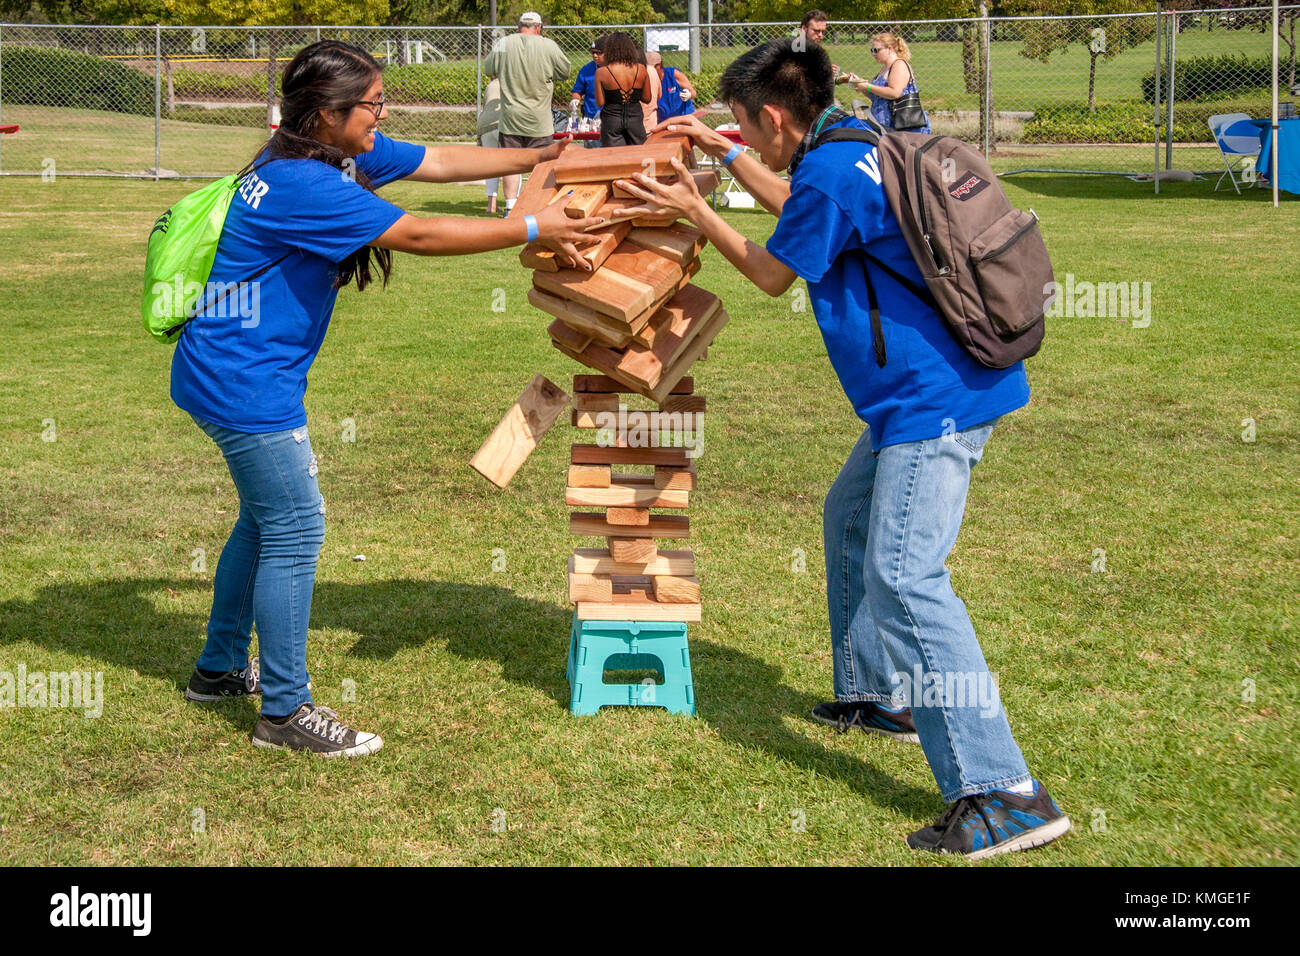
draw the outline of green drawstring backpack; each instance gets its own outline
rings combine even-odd
[[[245,283],[257,278],[286,257],[282,257],[240,283],[208,283],[228,209],[239,186],[240,176],[231,174],[183,197],[157,220],[149,236],[142,303],[142,318],[145,329],[158,341],[170,344],[177,339],[185,323],[203,309],[216,304]],[[215,294],[213,301],[208,303],[209,293]]]

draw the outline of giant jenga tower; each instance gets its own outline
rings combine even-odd
[[[553,201],[565,201],[572,217],[602,216],[604,224],[593,232],[601,241],[582,250],[593,270],[559,268],[553,253],[534,242],[523,249],[520,262],[534,270],[529,302],[555,318],[547,329],[556,348],[597,373],[574,376],[571,424],[589,433],[572,445],[565,504],[586,510],[570,514],[571,533],[605,539],[605,547],[578,548],[569,561],[569,595],[576,608],[569,667],[574,713],[592,713],[602,703],[639,703],[645,700],[609,700],[609,685],[583,684],[584,631],[617,630],[635,655],[639,633],[680,625],[681,657],[685,661],[686,705],[669,708],[694,711],[685,646],[685,623],[701,620],[700,588],[691,551],[678,547],[660,551],[659,540],[678,544],[689,535],[688,504],[697,480],[696,461],[705,403],[686,374],[729,320],[717,297],[692,283],[705,240],[700,230],[669,217],[642,217],[626,211],[645,205],[613,185],[640,171],[666,182],[676,178],[672,158],[695,167],[688,138],[659,134],[642,146],[587,150],[571,147],[556,161],[537,166],[518,199],[512,218],[535,213]],[[702,193],[717,185],[716,173],[692,173]]]

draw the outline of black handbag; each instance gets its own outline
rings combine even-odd
[[[927,125],[927,118],[922,107],[918,90],[888,102],[893,130],[904,131],[922,128]],[[907,64],[909,71],[909,83],[914,86],[914,74],[909,62]]]

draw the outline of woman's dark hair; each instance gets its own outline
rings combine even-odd
[[[755,119],[765,104],[785,107],[800,125],[811,126],[822,112],[834,102],[834,81],[830,59],[823,47],[817,44],[799,44],[806,49],[796,50],[790,37],[767,42],[741,55],[725,69],[718,88],[718,95],[723,102],[740,104],[751,119]]]
[[[629,66],[644,65],[644,55],[639,52],[639,48],[632,36],[623,32],[614,32],[605,37],[604,59],[607,67],[617,63],[625,64]]]
[[[351,169],[359,185],[370,190],[372,182],[339,149],[315,138],[321,122],[320,111],[327,109],[347,111],[357,106],[382,70],[380,64],[363,49],[335,40],[324,40],[311,44],[300,51],[286,67],[282,76],[281,123],[265,147],[242,173],[252,170],[259,159],[315,159],[341,170]],[[392,269],[391,250],[363,246],[341,261],[334,287],[341,288],[355,280],[358,289],[364,289],[371,281],[370,259],[373,254],[386,286]]]

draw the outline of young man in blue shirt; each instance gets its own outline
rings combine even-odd
[[[727,67],[718,95],[731,105],[744,140],[756,150],[763,164],[693,118],[670,120],[659,126],[691,135],[696,146],[720,159],[757,201],[780,218],[766,248],[744,238],[716,215],[685,174],[668,187],[638,175],[638,196],[681,211],[747,277],[771,296],[781,296],[798,277],[804,277],[832,367],[866,428],[826,498],[824,530],[836,700],[813,709],[816,720],[920,743],[948,808],[934,823],[907,836],[911,847],[975,858],[1039,846],[1065,833],[1071,824],[1028,770],[1013,737],[964,605],[953,591],[944,563],[958,535],[971,475],[999,416],[1026,405],[1029,395],[1023,363],[999,371],[981,366],[963,351],[935,312],[857,253],[864,249],[919,285],[923,282],[883,191],[876,148],[861,142],[830,142],[813,149],[817,136],[834,127],[863,125],[834,106],[832,65],[820,46],[777,39],[750,51]],[[878,365],[867,302],[865,267],[877,292],[886,362]],[[789,182],[775,174],[789,168]]]
[[[595,89],[595,74],[597,69],[604,64],[603,48],[605,37],[598,37],[592,44],[591,51],[592,61],[583,66],[578,72],[572,90],[572,102],[580,102],[583,115],[589,120],[600,114],[600,107],[596,100]]]

